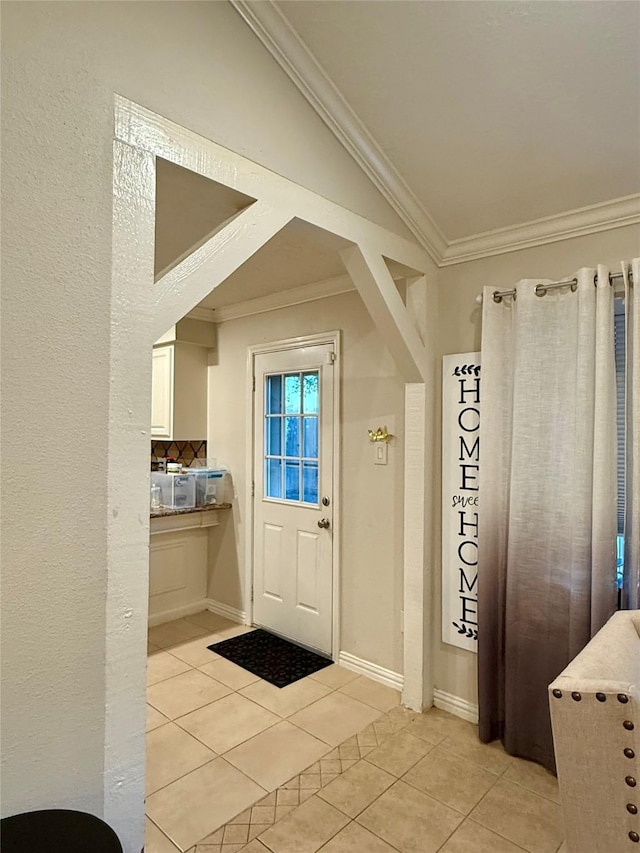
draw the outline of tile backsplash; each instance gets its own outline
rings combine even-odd
[[[178,441],[158,440],[151,440],[151,466],[153,471],[155,461],[159,459],[170,457],[179,462],[185,465],[189,465],[196,459],[207,459],[207,440]]]

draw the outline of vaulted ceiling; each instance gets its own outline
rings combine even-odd
[[[436,0],[367,0],[292,0],[231,0],[238,11],[440,264],[539,242],[555,232],[586,233],[640,220],[640,3],[623,1],[503,2]]]
[[[440,266],[640,222],[640,1],[496,0],[257,0],[229,0]],[[200,308],[215,309],[345,275],[337,249],[319,230],[294,220],[202,302]],[[159,158],[157,176],[156,275],[173,265],[204,241],[222,223],[254,200]]]

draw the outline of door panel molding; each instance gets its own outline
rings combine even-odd
[[[340,647],[340,587],[341,519],[341,445],[340,436],[341,414],[340,402],[341,372],[341,331],[335,330],[322,333],[279,340],[249,346],[247,352],[246,405],[246,493],[245,516],[247,520],[245,531],[244,607],[247,625],[253,623],[254,538],[254,484],[256,479],[254,467],[255,456],[254,437],[254,399],[254,372],[256,356],[319,345],[332,345],[334,353],[333,408],[333,432],[334,438],[332,470],[333,482],[333,503],[332,594],[332,637],[331,650],[332,658],[336,661]]]

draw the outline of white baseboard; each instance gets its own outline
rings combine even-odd
[[[467,701],[459,697],[435,688],[433,700],[435,707],[448,712],[470,722],[477,724],[478,720],[478,706]]]
[[[155,614],[148,617],[148,626],[152,627],[206,610],[208,607],[208,599],[203,599],[197,601]]]
[[[403,689],[403,675],[395,672],[373,663],[355,656],[343,651],[339,651],[337,663],[345,668],[349,670],[368,677],[380,683],[400,691]]]
[[[210,598],[205,600],[205,609],[224,617],[230,620],[243,625],[246,624],[246,613],[216,600]]]

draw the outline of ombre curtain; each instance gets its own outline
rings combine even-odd
[[[546,688],[616,610],[616,415],[613,322],[614,298],[607,267],[579,270],[575,291],[568,286],[541,292],[539,280],[518,282],[515,296],[495,303],[492,288],[485,287],[483,302],[482,355],[481,504],[479,535],[478,597],[479,640],[478,645],[480,737],[485,743],[501,737],[507,752],[556,769]]]
[[[625,516],[624,539],[625,543],[622,604],[627,609],[640,609],[640,297],[638,293],[640,278],[640,259],[634,259],[631,264],[632,278],[628,276],[628,266],[623,264],[625,291],[625,345],[626,355],[625,384],[625,407],[626,415],[625,448],[626,471],[625,484]]]

